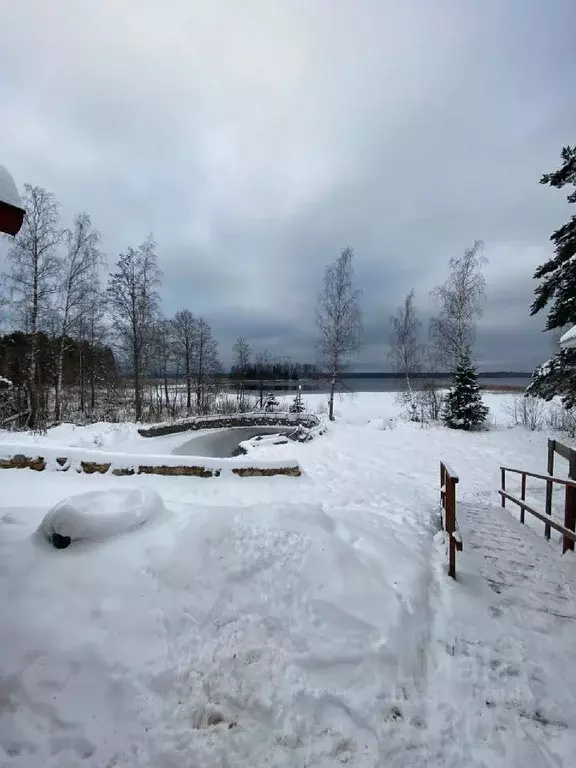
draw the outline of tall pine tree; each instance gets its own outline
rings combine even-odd
[[[470,431],[479,427],[484,423],[488,414],[488,409],[483,403],[476,368],[471,364],[470,353],[466,350],[456,367],[453,385],[445,400],[443,420],[448,427]]]
[[[535,299],[531,308],[531,316],[549,306],[545,330],[552,330],[576,323],[576,214],[567,223],[552,234],[550,239],[554,244],[555,255],[537,269],[533,277],[541,281],[535,291]],[[535,370],[527,394],[550,400],[556,395],[561,395],[565,407],[570,408],[576,404],[576,349],[560,349],[553,358]],[[542,177],[539,182],[558,189],[571,184],[575,189],[567,197],[568,203],[576,203],[576,147],[567,146],[561,151],[562,164],[559,169]]]

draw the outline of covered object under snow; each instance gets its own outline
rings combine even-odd
[[[571,348],[576,347],[576,325],[573,326],[561,336],[560,340],[560,344],[561,348]]]
[[[102,541],[138,528],[161,514],[165,508],[159,495],[151,489],[144,488],[114,489],[106,491],[94,491],[69,497],[60,502],[46,514],[38,530],[41,536],[53,544],[55,548],[62,549],[77,541],[93,542]]]
[[[19,232],[22,225],[25,213],[16,185],[11,175],[4,166],[0,166],[0,232],[15,236]]]

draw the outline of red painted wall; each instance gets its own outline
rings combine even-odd
[[[19,231],[22,225],[25,212],[21,209],[15,207],[4,202],[0,201],[0,232],[15,236]]]

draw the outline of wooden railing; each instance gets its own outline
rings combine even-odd
[[[527,512],[545,523],[545,536],[549,540],[551,529],[559,531],[563,537],[563,554],[569,549],[573,551],[576,538],[576,481],[527,471],[508,467],[501,467],[501,488],[499,492],[502,498],[502,507],[505,507],[506,498],[520,507],[520,522],[525,523],[525,512]],[[526,480],[528,476],[546,481],[546,514],[537,511],[531,506],[526,503]],[[554,483],[565,486],[564,526],[552,519],[552,488]],[[506,491],[506,473],[512,473],[521,475],[521,495],[519,499]]]
[[[458,477],[452,469],[445,463],[441,462],[440,467],[440,496],[443,513],[442,526],[448,535],[449,545],[449,574],[452,578],[456,579],[456,551],[462,551],[462,540],[457,526],[456,509],[456,485],[458,482]]]

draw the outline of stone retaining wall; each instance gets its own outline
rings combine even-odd
[[[51,466],[57,471],[66,472],[73,468],[76,472],[88,474],[104,474],[109,473],[115,476],[125,476],[142,475],[185,476],[205,478],[218,477],[224,472],[229,471],[239,477],[259,477],[279,476],[300,477],[302,473],[299,465],[294,463],[286,466],[267,467],[249,466],[225,466],[220,467],[196,465],[136,464],[128,466],[118,466],[118,461],[89,461],[57,457],[48,460],[41,456],[32,457],[18,454],[8,458],[0,458],[0,469],[30,469],[36,471],[43,471]]]

